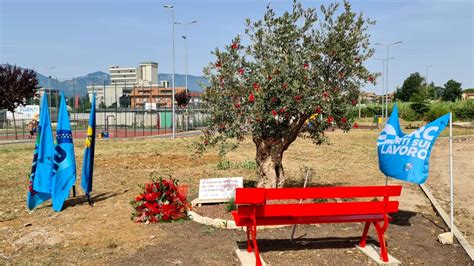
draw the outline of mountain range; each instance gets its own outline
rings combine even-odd
[[[78,96],[85,96],[87,93],[87,85],[96,84],[94,85],[100,86],[104,84],[104,80],[106,85],[110,84],[110,74],[103,72],[97,71],[86,75],[74,78],[74,88],[73,85],[73,80],[58,81],[52,77],[51,81],[47,76],[37,73],[37,78],[38,78],[40,87],[58,89],[64,91],[66,96],[71,96],[74,94]],[[188,87],[190,91],[203,91],[203,89],[200,85],[200,83],[207,85],[208,83],[207,79],[201,76],[188,75]],[[185,87],[185,83],[186,76],[182,74],[175,74],[175,79],[176,87]],[[158,73],[158,81],[169,81],[171,84],[172,74],[162,73]]]

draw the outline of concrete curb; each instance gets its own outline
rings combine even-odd
[[[246,231],[246,228],[244,227],[237,226],[233,220],[228,220],[216,218],[211,218],[203,216],[200,215],[193,211],[189,211],[188,213],[188,217],[192,220],[198,223],[211,226],[222,229],[241,230]],[[268,229],[272,229],[285,227],[291,225],[279,225],[277,226],[257,226],[257,230]]]

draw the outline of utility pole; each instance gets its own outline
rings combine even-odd
[[[186,94],[187,97],[188,93],[188,49],[188,43],[187,30],[187,26],[198,22],[195,20],[190,22],[184,23],[177,22],[174,24],[180,25],[184,25],[185,31],[185,35],[181,37],[185,40],[185,78]],[[189,121],[186,121],[186,130],[187,132],[188,128]],[[186,112],[188,115],[188,105],[186,108]]]
[[[397,42],[385,44],[379,43],[375,43],[375,45],[387,46],[386,47],[386,58],[387,62],[386,67],[386,76],[385,80],[386,96],[386,105],[385,112],[386,112],[385,116],[387,119],[388,115],[388,75],[389,67],[388,69],[389,63],[388,65],[389,55],[389,47],[393,45],[400,44],[403,42],[401,41],[397,41]]]
[[[164,5],[164,9],[165,8],[171,9],[172,15],[172,47],[173,45],[172,54],[173,67],[172,82],[172,94],[171,98],[172,104],[172,138],[174,139],[176,136],[176,127],[175,106],[175,98],[174,100],[175,94],[175,25],[174,6],[172,5]]]

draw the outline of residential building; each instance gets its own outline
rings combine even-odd
[[[474,99],[474,92],[463,92],[462,95],[462,100],[467,100]]]
[[[116,103],[118,107],[129,107],[127,106],[121,106],[120,102],[122,97],[129,97],[135,86],[157,86],[158,80],[158,63],[154,62],[145,62],[136,67],[120,67],[116,65],[109,66],[110,81],[110,85],[98,84],[87,85],[87,90],[90,100],[94,91],[96,94],[96,101],[98,106],[104,105],[108,107]]]
[[[168,108],[172,108],[172,88],[159,86],[156,84],[149,86],[143,86],[141,85],[135,86],[133,90],[130,95],[131,108],[143,108],[147,109]],[[175,93],[185,91],[185,87],[175,87]]]

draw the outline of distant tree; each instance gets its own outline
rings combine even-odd
[[[424,119],[425,118],[425,114],[429,111],[430,107],[430,103],[429,99],[430,99],[429,91],[425,89],[423,89],[413,94],[411,98],[412,104],[411,102],[410,107],[419,117],[420,118]]]
[[[403,101],[405,102],[410,101],[413,95],[421,90],[423,86],[424,82],[424,77],[422,77],[417,71],[416,73],[412,73],[404,82],[401,88],[397,90],[395,95],[397,100]]]
[[[461,98],[462,96],[462,94],[461,83],[455,81],[451,79],[444,85],[444,90],[441,98],[442,98],[443,101],[451,101],[453,102]]]
[[[130,96],[124,95],[119,98],[119,104],[121,108],[126,108],[130,107],[131,103],[131,99]]]
[[[175,94],[175,99],[179,107],[183,108],[187,106],[189,102],[191,97],[190,96],[186,91],[182,91]]]
[[[204,130],[202,140],[198,145],[198,151],[202,152],[205,148],[218,144],[226,145],[226,139],[236,139],[239,143],[246,137],[251,137],[256,147],[256,158],[258,178],[257,187],[282,187],[285,179],[282,161],[284,153],[299,136],[312,139],[315,144],[321,144],[327,142],[324,132],[335,124],[345,131],[349,130],[352,124],[348,117],[351,105],[356,105],[360,88],[366,83],[375,81],[376,75],[366,69],[364,62],[373,55],[374,50],[370,48],[368,27],[374,23],[362,15],[354,12],[349,3],[345,0],[342,10],[338,10],[339,4],[321,6],[319,15],[315,8],[304,9],[301,4],[294,1],[292,12],[286,12],[278,17],[269,5],[262,19],[254,22],[247,18],[245,32],[250,41],[248,45],[243,45],[238,35],[222,50],[217,48],[213,53],[217,59],[203,70],[210,83],[206,88],[203,98],[206,109],[209,113],[210,126]],[[323,114],[324,120],[318,119]]]
[[[15,133],[15,139],[18,139],[15,115],[15,110],[17,107],[26,105],[27,100],[35,96],[37,91],[39,88],[36,74],[33,70],[23,69],[16,66],[6,65],[0,65],[0,109],[6,109],[12,113],[13,117]]]

